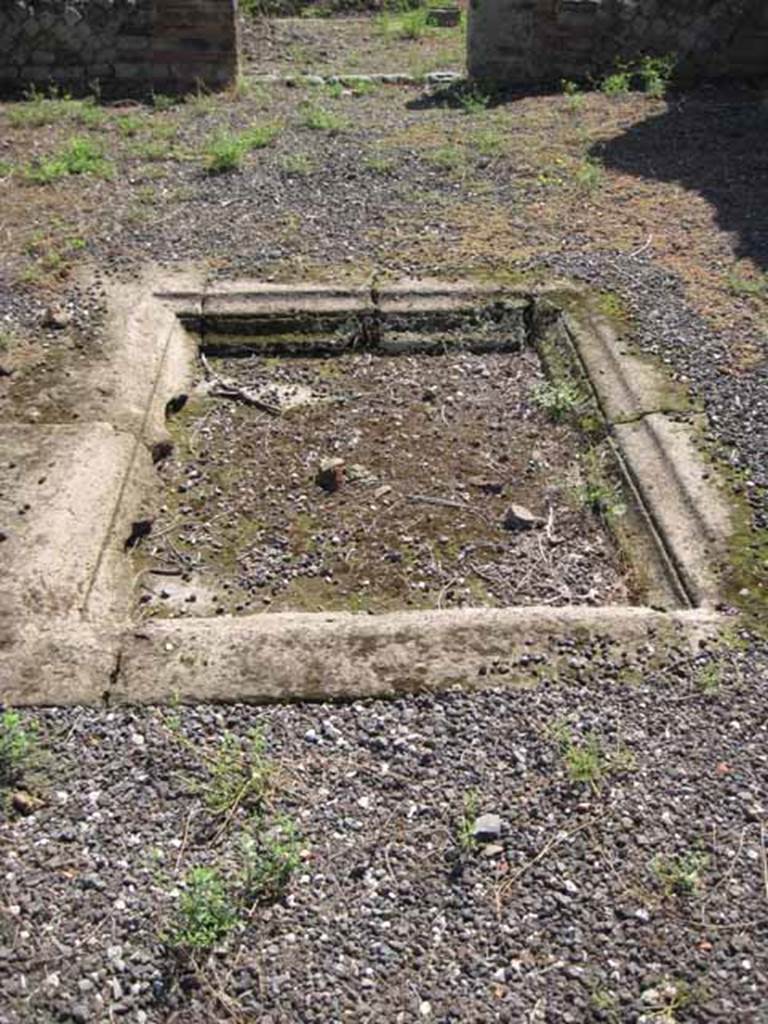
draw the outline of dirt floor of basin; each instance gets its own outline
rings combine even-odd
[[[348,354],[332,358],[267,358],[255,356],[210,360],[208,372],[252,393],[303,396],[302,403],[279,415],[233,400],[197,395],[171,423],[176,447],[158,467],[162,483],[151,534],[136,550],[140,571],[139,600],[148,616],[289,610],[379,612],[400,609],[583,603],[606,604],[632,601],[636,582],[613,543],[602,515],[594,511],[594,467],[598,454],[568,421],[554,422],[542,407],[549,389],[534,353],[473,355],[465,352],[431,356]]]

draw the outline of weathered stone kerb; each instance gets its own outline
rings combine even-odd
[[[237,72],[237,42],[234,0],[15,0],[0,4],[0,95],[8,97],[21,96],[32,87],[42,89],[57,87],[74,95],[95,92],[112,99],[146,96],[151,93],[183,94],[201,85],[212,90],[229,84]]]

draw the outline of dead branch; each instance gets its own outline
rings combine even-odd
[[[279,406],[265,400],[254,391],[225,380],[218,378],[209,386],[208,393],[215,397],[220,397],[243,402],[275,416],[281,415],[281,410]]]

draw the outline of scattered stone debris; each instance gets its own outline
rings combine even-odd
[[[484,813],[478,817],[474,823],[472,831],[473,838],[479,842],[487,843],[496,841],[501,838],[502,830],[502,819],[497,813]]]
[[[321,460],[315,480],[318,486],[329,493],[333,493],[339,490],[344,482],[345,476],[345,461],[340,458],[328,458]]]
[[[38,797],[24,790],[18,790],[13,793],[10,798],[10,802],[13,810],[22,815],[30,815],[43,806],[43,801]]]
[[[58,330],[66,329],[72,322],[72,314],[67,310],[60,306],[52,305],[45,309],[41,322],[43,327]]]
[[[529,530],[544,525],[545,520],[535,515],[523,505],[513,504],[508,509],[505,515],[503,523],[504,529],[511,531]]]

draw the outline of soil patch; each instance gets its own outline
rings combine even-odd
[[[374,18],[368,17],[336,19],[319,18],[241,19],[241,48],[247,73],[402,73],[421,74],[436,70],[462,71],[465,63],[465,34],[461,26],[450,28],[419,27],[415,38],[407,38],[407,26],[402,15],[381,15]]]
[[[141,600],[153,614],[200,613],[207,599],[218,611],[289,610],[344,610],[378,612],[409,607],[432,608],[516,604],[621,603],[630,600],[627,573],[603,523],[584,500],[584,441],[569,423],[552,423],[536,402],[537,387],[544,386],[544,376],[533,353],[477,355],[465,352],[431,356],[348,354],[329,359],[240,357],[210,361],[211,371],[248,390],[299,402],[279,416],[235,401],[207,397],[193,400],[173,426],[177,448],[159,468],[166,489],[152,535],[139,557],[150,557]]]

